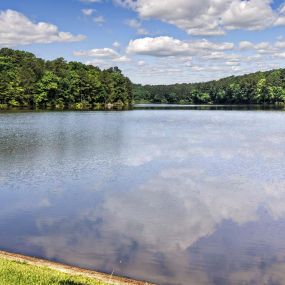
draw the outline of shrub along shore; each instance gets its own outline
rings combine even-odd
[[[109,284],[118,285],[155,285],[150,283],[138,281],[97,272],[69,266],[44,260],[17,254],[0,251],[0,284],[11,285],[39,285],[37,284],[46,285],[88,285],[105,285]]]

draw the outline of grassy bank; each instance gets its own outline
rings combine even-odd
[[[0,259],[0,284],[11,285],[49,285],[53,284],[58,285],[84,285],[82,284],[91,285],[104,285],[108,283],[106,283],[89,278],[78,276],[74,276],[44,267],[36,266],[27,264],[27,263],[2,259]]]
[[[51,262],[46,260],[0,251],[0,284],[7,285],[108,285],[154,285],[149,283],[129,279],[106,274],[94,271],[87,270],[58,263]]]

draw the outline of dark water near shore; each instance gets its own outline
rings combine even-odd
[[[138,110],[122,112],[46,112],[0,113],[0,249],[42,257],[84,267],[168,285],[233,284],[285,284],[285,111],[269,111],[175,110]]]

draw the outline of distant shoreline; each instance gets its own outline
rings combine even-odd
[[[134,103],[130,105],[118,105],[114,104],[95,106],[97,107],[83,108],[80,109],[71,107],[63,108],[39,108],[17,107],[4,107],[0,105],[0,112],[16,112],[20,111],[27,112],[52,112],[85,111],[126,111],[130,110],[153,109],[166,109],[205,110],[285,110],[285,104],[173,104],[151,103]]]
[[[0,104],[0,111],[8,111],[12,110],[18,111],[16,110],[31,111],[83,111],[110,110],[123,110],[130,109],[132,105],[126,104],[115,103],[111,104],[97,104],[92,106],[90,105],[76,105],[76,104],[68,106],[62,107],[64,106],[50,106],[42,108],[41,107],[21,106],[16,107],[14,106],[9,106],[6,104]]]

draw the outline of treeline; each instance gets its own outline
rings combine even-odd
[[[177,104],[285,104],[285,69],[279,69],[266,72],[261,72],[240,76],[233,76],[219,80],[202,83],[188,84],[160,85],[134,85],[134,99],[136,103],[154,103]]]
[[[105,106],[126,106],[132,103],[132,82],[116,67],[105,70],[101,70],[97,67],[76,62],[66,62],[62,57],[52,61],[46,61],[37,57],[32,53],[4,48],[0,50],[0,108],[3,109],[14,107],[21,108],[38,108],[42,109],[51,108],[62,109],[66,108],[83,109],[88,109]]]

